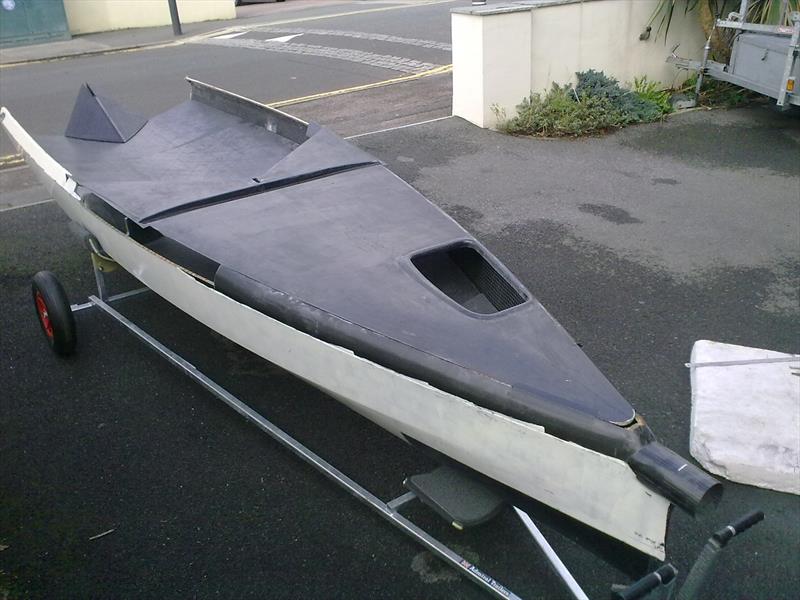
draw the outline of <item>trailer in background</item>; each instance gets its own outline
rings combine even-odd
[[[792,105],[800,106],[800,94],[795,87],[800,75],[800,63],[798,59],[800,39],[800,11],[789,12],[789,0],[783,0],[779,25],[765,25],[746,22],[749,0],[742,0],[739,11],[730,13],[725,19],[717,19],[715,28],[728,29],[737,32],[733,40],[729,64],[720,63],[709,59],[711,36],[707,39],[702,60],[697,61],[679,57],[675,54],[676,46],[666,61],[682,69],[697,71],[698,78],[695,90],[695,98],[699,95],[705,75],[775,98],[779,107],[787,108]],[[788,21],[791,25],[783,25]]]

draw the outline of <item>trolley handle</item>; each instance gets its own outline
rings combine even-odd
[[[672,564],[667,563],[642,578],[624,589],[613,593],[615,600],[639,600],[647,597],[650,592],[660,587],[670,583],[677,575],[677,570]]]
[[[753,510],[727,526],[714,533],[712,537],[721,547],[725,547],[733,537],[744,532],[764,519],[764,515],[763,511],[757,510]]]

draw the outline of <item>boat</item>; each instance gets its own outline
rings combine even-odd
[[[372,156],[323,127],[191,78],[189,100],[148,120],[83,85],[64,135],[34,138],[2,107],[2,124],[63,211],[82,228],[96,254],[114,261],[167,301],[225,337],[313,385],[405,441],[552,508],[650,556],[664,560],[667,523],[673,504],[693,514],[719,502],[722,485],[709,475],[658,442],[645,421],[601,373],[571,337],[506,267],[460,225]],[[37,305],[46,329],[47,300],[39,295]]]

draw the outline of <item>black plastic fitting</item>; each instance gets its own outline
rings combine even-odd
[[[694,515],[718,504],[722,495],[722,485],[715,479],[676,453],[657,442],[653,442],[645,445],[630,456],[628,463],[639,479],[675,504]]]

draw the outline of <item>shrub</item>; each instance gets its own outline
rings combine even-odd
[[[593,96],[577,97],[571,88],[555,85],[546,95],[532,94],[517,107],[518,115],[501,125],[501,129],[509,133],[548,136],[578,136],[602,131],[621,126],[623,117],[606,98]]]
[[[607,76],[602,72],[588,70],[576,74],[578,82],[575,89],[579,96],[597,96],[607,98],[617,110],[624,115],[624,124],[653,121],[658,119],[664,114],[657,104],[641,97],[633,91],[622,88],[616,79]]]
[[[645,77],[636,80],[634,90],[628,90],[621,87],[617,81],[601,72],[590,70],[576,74],[578,82],[575,87],[554,85],[550,91],[543,95],[533,93],[517,107],[517,115],[506,121],[504,112],[496,107],[492,107],[501,122],[499,128],[506,133],[547,136],[577,136],[601,132],[633,123],[654,121],[671,111],[668,92],[659,90],[656,83],[647,81]]]
[[[648,80],[646,76],[634,79],[633,91],[642,99],[656,105],[659,109],[662,115],[672,112],[671,93],[667,90],[659,89],[659,84]]]

